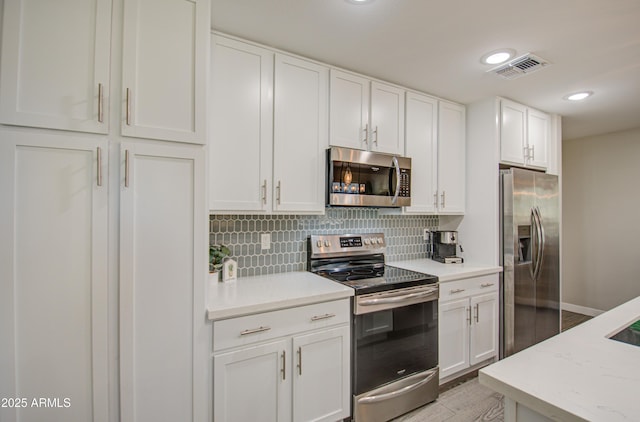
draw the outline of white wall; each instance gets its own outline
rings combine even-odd
[[[562,251],[563,257],[563,303],[594,310],[605,311],[640,295],[640,129],[572,140],[563,141],[562,159],[563,185],[562,189],[563,195]]]

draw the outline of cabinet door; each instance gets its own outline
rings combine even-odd
[[[107,157],[107,145],[104,139],[75,137],[14,131],[2,129],[0,149],[0,225],[0,358],[0,398],[29,398],[26,408],[0,407],[0,420],[9,422],[45,420],[55,422],[108,421],[108,377],[107,194],[106,177],[100,177],[104,167],[98,158]],[[59,398],[61,407],[56,409],[31,407],[31,399],[40,398]]]
[[[404,110],[405,99],[404,98],[405,91],[400,88],[377,82],[371,82],[371,96],[370,141],[371,149],[376,151],[399,155],[404,155],[404,129],[405,125]]]
[[[331,146],[340,146],[366,150],[369,149],[369,133],[371,129],[368,124],[369,120],[369,109],[370,81],[364,77],[332,69],[330,75],[330,130],[329,141]]]
[[[470,325],[469,316],[469,299],[460,299],[439,304],[439,356],[440,380],[452,374],[469,367],[469,329]]]
[[[350,415],[350,333],[348,325],[324,331],[293,337],[293,421],[325,421],[330,422],[344,419]]]
[[[502,99],[500,104],[500,153],[501,161],[507,163],[521,165],[525,164],[526,132],[526,107],[514,102]]]
[[[411,180],[411,196],[412,206],[404,208],[406,213],[436,212],[437,170],[437,127],[438,103],[436,99],[423,95],[407,92],[406,97],[406,133],[405,154],[412,159]]]
[[[205,144],[207,67],[206,61],[210,27],[210,0],[124,0],[123,48],[123,70],[121,134],[127,136]]]
[[[204,190],[205,170],[204,147],[122,143],[121,158],[124,162],[123,182],[120,188],[120,392],[121,418],[123,422],[166,421],[202,421],[208,419],[208,384],[210,332],[206,327],[204,302],[206,266],[207,221]]]
[[[287,353],[290,348],[290,340],[283,340],[275,342],[214,355],[214,370],[213,395],[214,421],[235,422],[255,421],[274,422],[290,421],[291,417],[291,381],[292,375],[291,358]]]
[[[274,118],[274,131],[273,152],[274,156],[273,183],[274,211],[293,212],[311,212],[322,213],[325,208],[325,158],[328,145],[328,68],[306,61],[276,53],[275,66]]]
[[[0,73],[0,123],[98,133],[108,133],[108,107],[111,11],[111,0],[67,0],[62,7],[59,2],[20,0],[5,0],[3,13],[2,54]]]
[[[548,165],[548,154],[551,131],[551,118],[548,114],[529,108],[527,111],[527,133],[528,153],[527,166],[546,169]]]
[[[212,40],[211,69],[211,104],[209,154],[209,193],[210,209],[216,211],[265,211],[271,209],[272,149],[273,105],[272,101],[273,77],[273,54],[267,50],[227,38],[213,35]]]
[[[465,117],[465,106],[441,101],[439,105],[438,122],[439,133],[438,148],[438,207],[440,213],[463,213],[465,209],[465,192],[466,146]]]
[[[497,318],[498,314],[498,297],[497,292],[471,297],[470,302],[472,313],[472,325],[470,343],[470,364],[473,365],[496,356],[498,352],[498,322]]]

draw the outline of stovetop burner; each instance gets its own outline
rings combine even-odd
[[[358,235],[311,235],[308,240],[308,270],[315,273],[354,288],[358,295],[438,283],[438,277],[386,265],[384,256],[385,246],[384,234],[379,233]]]

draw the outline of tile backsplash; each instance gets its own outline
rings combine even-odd
[[[439,224],[439,216],[386,215],[373,208],[328,208],[324,216],[310,215],[210,215],[210,244],[222,244],[228,246],[234,259],[238,260],[238,273],[240,277],[306,270],[307,252],[307,235],[314,234],[368,233],[383,232],[387,243],[386,261],[422,258],[426,256],[426,245],[423,239],[423,228],[437,229]],[[261,250],[261,236],[264,232],[271,234],[271,247],[267,250]]]

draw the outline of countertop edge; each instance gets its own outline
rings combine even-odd
[[[266,302],[258,304],[252,304],[218,310],[207,310],[207,320],[214,321],[267,312],[324,302],[348,298],[354,295],[354,291],[335,291],[316,295],[309,297],[293,298]]]

